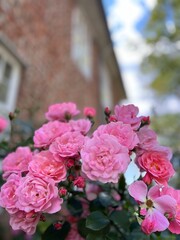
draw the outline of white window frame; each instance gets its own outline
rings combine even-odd
[[[5,102],[0,101],[0,111],[6,114],[7,112],[14,111],[16,106],[17,97],[19,88],[20,80],[21,75],[22,67],[21,63],[14,57],[8,49],[6,49],[1,43],[0,45],[0,55],[4,61],[9,63],[11,65],[12,69],[11,76],[7,93],[7,97]]]

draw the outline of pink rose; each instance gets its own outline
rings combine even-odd
[[[161,193],[161,195],[168,195],[173,198],[176,202],[176,209],[175,214],[169,214],[169,216],[168,216],[170,221],[169,230],[170,231],[175,234],[180,234],[180,190],[177,190],[171,187],[167,186],[168,187],[163,187]]]
[[[91,118],[95,116],[96,115],[96,111],[95,108],[91,107],[85,107],[83,111],[84,116],[88,117],[92,117]]]
[[[84,135],[86,135],[87,134],[91,127],[91,122],[87,119],[81,119],[79,120],[75,120],[77,121],[73,120],[69,121],[69,124],[71,128],[71,131],[75,131],[79,132]]]
[[[166,185],[169,179],[173,176],[175,172],[172,165],[169,160],[164,153],[160,152],[153,151],[149,152],[145,152],[142,156],[138,158],[138,163],[141,168],[147,172],[148,177],[152,180],[154,179],[154,180],[160,184]]]
[[[51,178],[56,182],[64,181],[66,178],[66,168],[64,164],[64,162],[59,159],[59,161],[56,161],[52,153],[48,151],[43,151],[33,156],[33,158],[29,165],[29,172],[33,175],[35,175],[42,178],[47,177]]]
[[[130,124],[133,129],[136,130],[140,127],[142,117],[137,117],[139,111],[138,107],[137,107],[132,104],[128,104],[130,105],[125,105],[119,106],[121,105],[116,105],[114,110],[115,116],[115,117],[117,120],[127,124]]]
[[[138,137],[140,141],[136,149],[136,154],[139,156],[143,154],[144,152],[149,151],[155,151],[164,153],[169,160],[172,158],[172,152],[170,148],[164,146],[160,146],[157,140],[157,136],[155,132],[152,130],[147,127],[149,126],[143,126],[137,133]]]
[[[105,134],[100,135],[102,136],[92,138],[87,140],[82,150],[81,149],[82,165],[82,171],[86,174],[89,179],[102,182],[105,183],[110,182],[117,183],[119,178],[120,174],[125,172],[127,168],[130,161],[130,159],[128,153],[128,149],[120,144],[117,139],[117,138],[111,135]]]
[[[35,147],[39,147],[37,148],[43,147],[47,147],[53,142],[56,137],[60,136],[66,132],[70,130],[70,126],[66,123],[63,123],[58,121],[54,121],[43,125],[42,127],[35,131],[34,139],[33,137]]]
[[[82,135],[78,132],[67,132],[60,137],[56,138],[54,142],[50,145],[50,149],[49,149],[52,153],[57,155],[61,157],[70,157],[77,156],[79,153],[83,145],[84,141],[84,136]]]
[[[86,192],[87,198],[90,202],[91,201],[97,198],[98,194],[100,193],[102,189],[101,190],[100,186],[96,185],[97,184],[89,183],[87,181],[85,190]]]
[[[16,191],[16,194],[18,198],[18,202],[16,203],[16,207],[23,211],[28,212],[32,211],[39,212],[53,213],[57,212],[61,209],[61,205],[63,201],[58,195],[58,189],[55,185],[55,183],[53,179],[47,178],[44,177],[43,179],[39,177],[28,174],[26,177],[22,178],[20,182],[20,184]]]
[[[29,235],[33,235],[35,233],[36,229],[36,227],[40,219],[40,217],[41,213],[36,213],[32,211],[33,212],[28,212],[20,211],[20,210],[14,214],[10,215],[10,224],[13,230],[21,230],[25,232]]]
[[[137,133],[139,140],[140,141],[138,147],[145,150],[150,150],[159,143],[157,141],[157,136],[155,132],[152,130],[147,127],[149,126],[145,126],[141,128],[140,129]]]
[[[78,176],[73,182],[74,186],[77,186],[79,188],[84,188],[85,186],[85,180],[82,176]]]
[[[1,187],[0,198],[0,203],[1,207],[6,208],[7,211],[12,214],[13,213],[14,213],[19,210],[15,207],[15,206],[18,199],[15,193],[17,188],[18,188],[20,179],[20,178],[21,177],[16,174],[11,174],[9,178],[8,178],[6,183]]]
[[[143,232],[144,232],[148,235],[154,232],[159,231],[163,231],[169,227],[169,222],[165,216],[165,214],[173,214],[175,211],[176,205],[176,201],[171,197],[167,195],[161,196],[160,193],[160,187],[156,185],[150,188],[149,191],[146,185],[143,181],[136,181],[129,186],[128,190],[130,195],[137,201],[138,201],[140,209],[140,213],[143,214],[143,219],[141,224],[141,228]]]
[[[124,124],[121,122],[112,122],[106,125],[102,125],[95,131],[93,135],[95,136],[99,136],[105,133],[115,136],[119,142],[121,144],[126,147],[130,150],[132,150],[139,142],[139,140],[136,133],[134,132],[129,124]]]
[[[8,176],[13,173],[17,173],[16,174],[28,171],[28,165],[29,163],[32,159],[32,153],[29,147],[18,147],[15,152],[13,152],[7,155],[2,162],[2,169],[4,173],[3,176],[4,179],[7,179]]]
[[[57,120],[62,121],[66,121],[70,119],[74,116],[75,116],[81,112],[77,109],[77,108],[76,104],[71,102],[63,102],[65,103],[60,103],[54,104],[50,106],[49,107],[48,112],[46,112],[45,116],[47,120],[52,121]]]
[[[8,124],[7,120],[3,117],[0,116],[0,133],[4,131],[6,128]]]

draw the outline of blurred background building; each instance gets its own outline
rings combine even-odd
[[[82,110],[84,106],[92,106],[97,108],[97,112],[101,113],[105,105],[110,107],[117,103],[126,96],[119,69],[113,49],[103,7],[101,1],[91,0],[68,0],[64,1],[56,0],[40,0],[36,1],[26,0],[0,0],[0,112],[6,115],[15,108],[19,108],[21,112],[21,118],[35,121],[37,126],[44,118],[44,114],[50,104],[66,101],[73,101],[77,103],[78,107]],[[102,119],[100,114],[97,119]]]

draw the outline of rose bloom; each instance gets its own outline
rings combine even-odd
[[[119,178],[120,174],[125,172],[127,168],[130,161],[129,155],[128,153],[128,149],[120,144],[117,139],[117,138],[111,135],[106,134],[102,134],[101,136],[92,138],[87,140],[82,150],[81,149],[82,165],[82,172],[84,172],[90,180],[100,181],[101,182],[105,183],[110,182],[117,183]]]
[[[0,193],[0,206],[4,208],[10,213],[14,213],[19,210],[15,207],[15,206],[18,199],[15,193],[17,188],[18,188],[20,179],[20,176],[16,174],[11,174],[7,180],[7,182],[2,185]]]
[[[101,125],[94,133],[93,135],[95,136],[99,136],[105,133],[115,136],[121,145],[125,146],[130,150],[132,150],[139,142],[139,140],[136,133],[134,132],[129,124],[125,124],[121,122],[112,122],[110,123],[105,125]]]
[[[83,111],[84,116],[88,117],[92,117],[91,118],[95,116],[96,115],[96,111],[95,108],[91,107],[85,107]]]
[[[140,215],[144,217],[141,223],[141,227],[142,231],[146,233],[148,235],[154,232],[159,231],[163,231],[169,227],[169,222],[165,215],[166,214],[173,214],[175,211],[176,206],[176,202],[173,198],[168,195],[165,195],[161,196],[160,193],[160,186],[157,185],[152,187],[148,190],[147,185],[142,181],[136,181],[129,186],[128,190],[130,195],[137,201],[138,201],[140,209]]]
[[[137,117],[139,111],[138,107],[137,107],[132,104],[128,104],[130,105],[125,105],[119,106],[121,105],[116,105],[114,110],[115,116],[115,117],[117,120],[127,124],[130,124],[133,129],[136,130],[138,129],[141,123],[141,121],[142,117]]]
[[[36,212],[40,212],[53,213],[57,212],[61,209],[61,205],[63,201],[58,195],[58,189],[55,185],[54,179],[46,178],[44,176],[43,180],[41,177],[33,176],[29,174],[25,176],[27,177],[22,178],[20,182],[19,186],[16,191],[16,194],[18,198],[18,200],[16,204],[16,207],[26,212],[29,212],[33,210]]]
[[[32,153],[29,147],[18,147],[15,152],[13,152],[7,155],[2,162],[2,169],[4,173],[3,176],[4,179],[7,179],[8,176],[13,173],[17,173],[16,174],[28,171],[28,165],[29,163],[32,159]]]
[[[42,127],[35,131],[34,137],[33,138],[35,147],[39,147],[37,148],[43,147],[47,147],[53,142],[56,137],[60,136],[66,132],[70,130],[70,126],[66,123],[63,123],[58,121],[54,121],[42,125]]]
[[[164,153],[160,152],[153,151],[149,152],[145,152],[140,158],[139,156],[138,160],[137,160],[140,167],[147,172],[147,174],[151,181],[153,179],[160,184],[166,185],[169,179],[173,176],[175,172],[172,165],[169,160]]]
[[[78,132],[67,132],[60,137],[56,138],[54,142],[51,144],[49,149],[52,153],[57,155],[61,157],[68,157],[77,156],[79,153],[83,145],[84,141],[84,136]]]
[[[43,151],[33,156],[33,158],[29,165],[29,172],[33,175],[37,175],[37,176],[42,178],[47,177],[51,178],[56,182],[64,181],[66,178],[66,168],[63,161],[59,159],[59,161],[56,161],[52,153],[48,151]]]
[[[29,235],[33,235],[35,233],[36,229],[36,227],[40,219],[40,217],[41,213],[36,213],[32,211],[33,212],[25,212],[20,210],[14,214],[10,215],[10,224],[13,230],[21,230],[25,232]]]
[[[0,116],[0,133],[4,131],[6,128],[8,124],[7,120],[3,117]]]
[[[171,187],[167,186],[165,187],[163,187],[161,193],[162,197],[164,195],[168,195],[172,197],[176,202],[176,211],[174,215],[171,215],[170,213],[169,218],[170,224],[168,229],[170,229],[168,230],[175,234],[180,234],[180,190],[177,190]]]
[[[46,119],[50,121],[58,120],[61,121],[66,121],[68,117],[68,119],[69,119],[76,115],[80,113],[80,112],[77,108],[76,104],[71,102],[63,102],[65,103],[60,103],[54,104],[50,106],[49,106],[48,110],[45,114]]]
[[[77,121],[73,120],[69,121],[69,124],[71,128],[71,131],[75,131],[79,132],[84,135],[86,135],[87,134],[91,127],[91,122],[87,119],[81,119],[79,120],[75,120]]]
[[[163,152],[169,160],[172,158],[172,152],[170,148],[164,146],[160,146],[157,140],[157,136],[155,132],[152,130],[147,127],[149,126],[145,126],[141,128],[137,133],[139,140],[140,141],[136,149],[136,154],[139,156],[143,154],[144,152],[148,151],[152,151]]]
[[[138,147],[143,149],[146,150],[151,150],[154,146],[158,144],[157,141],[157,136],[155,132],[151,129],[148,128],[148,126],[145,126],[141,128],[140,129],[137,133],[139,139],[139,143]]]

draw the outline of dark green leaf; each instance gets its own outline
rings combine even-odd
[[[60,230],[56,230],[53,225],[50,225],[43,234],[41,240],[61,240],[59,239],[63,240],[66,239],[67,236],[69,232],[71,227],[70,226],[69,222],[65,222]]]
[[[82,218],[81,220],[80,218],[80,222],[79,220],[77,224],[78,230],[78,231],[82,237],[86,238],[86,237],[89,233],[90,230],[86,227],[86,219]]]
[[[96,198],[96,199],[90,202],[89,208],[91,212],[97,211],[98,210],[102,210],[102,212],[105,208],[101,203],[99,199],[100,198]]]
[[[111,232],[107,234],[106,237],[107,240],[120,240],[120,238],[118,234],[116,233],[118,232]]]
[[[113,211],[110,216],[109,219],[117,226],[124,229],[128,229],[129,227],[129,217],[127,211],[123,210],[119,211]]]
[[[73,198],[68,199],[67,203],[67,207],[70,212],[73,216],[81,216],[81,215],[83,211],[82,203],[78,200],[72,197]]]
[[[99,194],[99,200],[102,206],[107,207],[111,206],[112,204],[112,200],[113,200],[111,196],[106,193],[102,192]]]
[[[86,227],[92,230],[97,231],[102,229],[106,227],[110,222],[108,218],[101,212],[97,211],[96,211],[94,212],[93,212],[87,217],[86,222]]]
[[[104,235],[98,235],[95,233],[92,233],[88,234],[88,235],[86,239],[87,240],[104,240],[104,238],[105,240]]]

